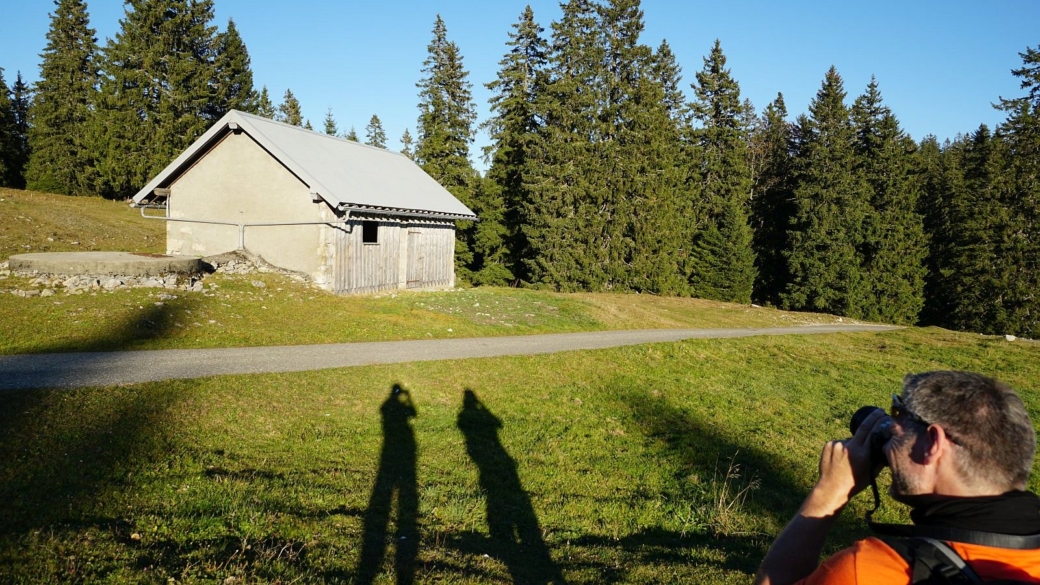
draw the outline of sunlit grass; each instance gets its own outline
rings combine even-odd
[[[475,288],[436,292],[409,292],[364,296],[336,296],[274,273],[238,275],[215,274],[206,278],[205,292],[147,288],[104,290],[74,295],[65,294],[59,286],[54,296],[25,298],[8,293],[14,290],[42,290],[25,277],[0,278],[0,321],[5,322],[0,353],[226,347],[489,336],[623,329],[675,327],[760,327],[834,323],[841,319],[823,315],[777,311],[772,309],[700,300],[616,294],[561,294],[537,290],[498,288]]]
[[[370,500],[384,449],[414,441],[415,502],[418,545],[405,567],[420,582],[481,583],[531,582],[556,572],[572,583],[742,583],[748,580],[772,537],[796,508],[815,476],[817,454],[824,440],[845,435],[849,414],[861,404],[883,404],[906,372],[945,368],[970,369],[999,376],[1020,391],[1034,418],[1040,415],[1040,353],[1036,345],[932,329],[879,333],[693,341],[551,355],[409,364],[288,374],[219,377],[110,388],[0,394],[0,582],[222,582],[230,576],[249,582],[355,582],[367,569],[378,573],[377,582],[394,582],[398,511],[389,514],[385,553],[365,567],[361,547],[379,526]],[[539,538],[527,549],[492,535],[488,509],[522,528],[527,513],[537,521]],[[416,414],[401,427],[382,427],[393,385],[410,390]],[[863,496],[849,508],[830,545],[832,549],[864,533],[862,517],[868,503]],[[466,389],[471,390],[486,411],[463,408]],[[904,513],[889,501],[883,518],[899,521]],[[482,444],[498,458],[480,459],[468,449]],[[550,560],[538,562],[539,546]]]

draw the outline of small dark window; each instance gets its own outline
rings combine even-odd
[[[378,221],[362,221],[362,240],[364,244],[378,244]]]

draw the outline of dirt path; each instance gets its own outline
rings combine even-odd
[[[893,330],[898,327],[866,325],[821,325],[813,326],[773,328],[631,330],[501,337],[238,348],[69,353],[0,356],[0,390],[89,387],[234,374],[286,372],[394,363],[518,355],[531,355],[693,339]]]

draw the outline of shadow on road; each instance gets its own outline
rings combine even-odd
[[[464,435],[468,454],[479,470],[479,484],[486,498],[486,514],[490,537],[488,550],[506,564],[515,583],[564,583],[563,576],[551,557],[529,497],[522,486],[515,461],[501,444],[498,433],[503,424],[477,397],[471,389],[464,392],[463,406],[457,420],[457,426]]]
[[[383,568],[383,560],[388,544],[387,539],[394,495],[397,499],[397,512],[393,537],[394,549],[394,572],[397,584],[408,584],[414,582],[415,564],[419,546],[418,513],[419,500],[418,496],[416,464],[417,449],[415,436],[410,421],[418,415],[408,390],[395,383],[380,409],[382,419],[383,443],[377,475],[363,520],[363,532],[357,579],[360,584],[371,584]]]

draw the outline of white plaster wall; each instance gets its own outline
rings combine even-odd
[[[320,221],[334,219],[334,214],[325,203],[312,203],[309,188],[244,133],[230,134],[172,184],[169,202],[170,218],[219,221],[239,223]],[[245,227],[245,248],[277,266],[305,273],[318,283],[327,285],[331,282],[332,260],[326,237],[332,229],[322,225]],[[233,225],[212,225],[182,222],[167,222],[167,247],[170,254],[205,256],[236,250],[239,243],[239,228]]]

